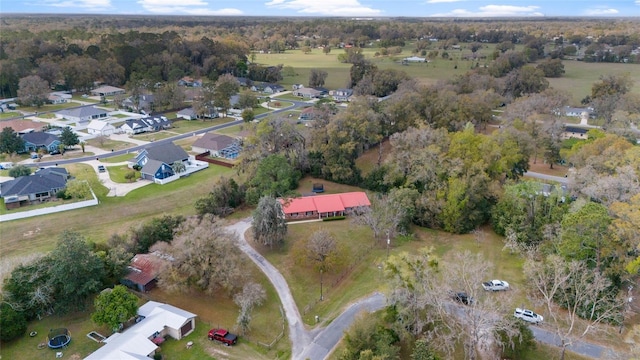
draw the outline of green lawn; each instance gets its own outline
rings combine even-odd
[[[40,107],[21,107],[20,110],[26,112],[37,112],[56,111],[73,107],[76,107],[81,105],[75,102],[65,102],[67,103],[59,104],[47,104]]]
[[[171,131],[173,130],[166,130],[168,131],[163,130],[163,131],[154,132],[150,133],[144,133],[136,135],[131,136],[131,138],[138,140],[153,142],[153,141],[160,140],[175,136],[177,135]]]
[[[218,118],[204,121],[200,120],[184,120],[182,119],[173,121],[172,127],[169,131],[177,133],[183,134],[200,130],[209,127],[221,124],[227,123],[234,120],[233,118],[225,117],[223,118]]]
[[[22,113],[12,111],[10,112],[0,112],[0,119],[5,119],[17,117],[21,117],[23,116]]]
[[[111,139],[107,137],[101,138],[95,138],[87,140],[86,142],[88,145],[100,148],[104,150],[118,150],[127,149],[135,146],[135,144]]]
[[[140,172],[132,170],[126,165],[122,165],[118,166],[111,166],[107,167],[111,180],[117,183],[130,183],[140,178]],[[126,180],[125,175],[129,173],[134,171],[135,177],[131,180]]]
[[[109,163],[117,163],[127,161],[131,159],[136,155],[134,154],[123,154],[121,155],[115,156],[101,159],[100,161],[102,162]]]

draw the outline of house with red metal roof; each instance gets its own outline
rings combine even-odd
[[[137,254],[132,259],[128,268],[128,273],[120,282],[126,286],[141,292],[145,292],[155,288],[157,281],[157,277],[161,269],[164,260],[154,254]]]
[[[296,219],[323,218],[346,215],[349,211],[358,207],[367,206],[371,204],[365,192],[349,192],[348,193],[332,194],[316,195],[298,198],[283,199],[279,199],[282,206],[285,217],[288,220]]]

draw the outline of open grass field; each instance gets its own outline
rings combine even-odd
[[[349,77],[349,71],[351,64],[340,63],[337,58],[339,54],[343,53],[343,49],[332,49],[331,53],[325,54],[319,49],[313,49],[312,53],[306,54],[299,50],[291,50],[278,54],[256,54],[256,62],[266,65],[281,65],[294,67],[296,76],[285,76],[281,84],[288,88],[292,85],[298,83],[307,84],[311,69],[317,69],[327,71],[328,75],[324,86],[331,89],[345,87]],[[427,63],[414,63],[407,65],[402,65],[400,60],[405,57],[412,56],[411,51],[412,47],[410,43],[404,48],[402,53],[394,56],[374,57],[377,48],[366,48],[362,50],[366,58],[370,60],[380,69],[394,69],[403,71],[413,78],[418,79],[427,84],[433,84],[440,80],[446,80],[458,75],[462,75],[472,68],[476,63],[482,66],[488,64],[488,60],[471,61],[463,60],[464,56],[470,54],[470,50],[466,49],[464,43],[461,50],[449,50],[450,59],[444,59],[440,56]],[[603,75],[622,75],[628,73],[635,84],[632,91],[640,94],[640,65],[636,64],[608,63],[589,63],[578,61],[567,60],[563,62],[566,71],[562,78],[548,78],[551,87],[569,92],[572,96],[575,107],[580,105],[580,100],[590,94],[591,86]],[[478,51],[479,55],[486,55],[494,50],[494,46],[490,45]]]
[[[22,113],[13,111],[9,111],[11,112],[0,112],[0,120],[2,119],[6,119],[18,117],[22,117]]]
[[[176,135],[176,133],[171,130],[161,130],[161,131],[149,133],[145,133],[134,135],[131,136],[131,138],[138,140],[151,142],[168,138],[172,137]]]
[[[135,171],[131,169],[126,165],[119,165],[117,166],[108,166],[107,171],[109,172],[109,176],[111,180],[117,183],[128,183],[133,182],[125,178],[126,174],[133,172],[135,173],[134,181],[140,177],[140,171]]]

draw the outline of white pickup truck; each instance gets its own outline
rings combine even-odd
[[[542,316],[533,312],[533,311],[525,309],[517,308],[516,308],[514,312],[514,317],[519,318],[526,321],[534,324],[538,324],[542,322],[544,320]]]
[[[490,280],[492,281],[483,282],[482,285],[485,290],[497,291],[501,290],[505,290],[509,289],[509,285],[506,281],[498,280]]]

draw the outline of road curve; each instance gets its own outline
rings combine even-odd
[[[382,294],[377,292],[366,298],[352,304],[341,314],[327,326],[319,331],[314,337],[310,344],[307,345],[298,359],[325,360],[337,344],[344,335],[344,333],[354,321],[356,316],[363,311],[373,312],[381,309],[386,306],[386,297]]]

